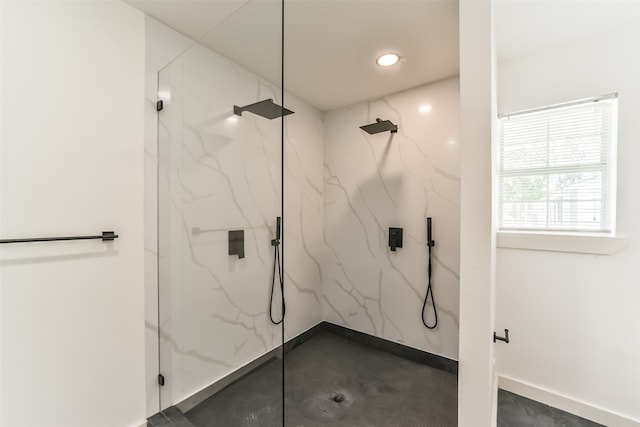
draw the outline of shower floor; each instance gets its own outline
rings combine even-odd
[[[285,387],[284,408],[287,427],[394,427],[457,426],[457,378],[455,374],[426,366],[349,339],[326,330],[321,330],[285,355]],[[184,414],[173,406],[149,419],[149,427],[282,427],[282,360],[274,358],[230,385]],[[534,426],[539,427],[595,427],[599,424],[505,391],[498,390],[498,427]]]
[[[401,357],[352,341],[326,331],[320,331],[310,339],[285,355],[285,385],[284,408],[287,426],[304,427],[334,426],[338,427],[383,426],[388,427],[457,426],[457,380],[456,375],[410,361]],[[281,361],[273,359],[184,414],[195,427],[261,427],[282,426],[282,376]]]
[[[531,426],[540,427],[605,427],[605,426],[549,406],[503,390],[498,390],[498,408],[497,427],[504,427]]]

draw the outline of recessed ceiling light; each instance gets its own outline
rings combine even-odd
[[[382,55],[376,59],[376,63],[380,66],[386,67],[391,66],[397,63],[398,62],[400,58],[398,54],[394,53],[388,53]]]
[[[421,105],[418,109],[419,112],[422,113],[428,113],[432,111],[432,106],[427,104],[423,105]]]

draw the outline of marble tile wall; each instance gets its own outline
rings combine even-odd
[[[198,44],[194,44],[159,73],[158,94],[165,102],[158,121],[158,182],[160,350],[160,370],[168,381],[161,390],[163,407],[176,403],[278,346],[281,342],[281,326],[274,326],[269,319],[269,295],[274,254],[270,241],[274,237],[276,216],[281,215],[281,122],[246,113],[240,117],[233,115],[233,104],[242,106],[270,98],[280,104],[280,88]],[[321,321],[322,167],[322,125],[320,113],[294,97],[288,96],[285,105],[296,113],[286,118],[286,147],[284,253],[287,265],[285,282],[287,305],[285,337],[293,337]],[[228,230],[244,229],[246,258],[228,255]],[[280,308],[276,297],[274,316],[279,319]]]
[[[296,113],[286,118],[285,137],[285,166],[284,181],[285,222],[284,233],[285,292],[287,316],[284,323],[285,341],[293,338],[322,321],[322,266],[325,249],[323,241],[323,172],[322,168],[323,148],[323,129],[322,115],[314,108],[293,96],[285,94],[285,105]]]
[[[380,99],[329,112],[324,119],[324,242],[327,248],[323,265],[323,314],[325,320],[389,340],[454,359],[458,354],[459,242],[459,85],[456,77]],[[437,305],[439,325],[434,331],[426,329],[419,318],[427,285],[426,217],[432,217],[435,246],[433,250],[433,289]],[[375,121],[376,117],[392,121],[400,127],[397,134],[383,133],[370,136],[358,127]],[[388,227],[402,227],[404,231],[404,247],[393,252],[388,249]],[[428,321],[433,320],[429,311]]]
[[[271,98],[280,103],[280,88],[147,17],[147,88],[145,237],[147,297],[147,414],[158,412],[157,359],[158,279],[160,284],[161,357],[160,369],[168,381],[162,389],[162,407],[176,403],[279,345],[281,330],[268,321],[268,304],[273,254],[271,245],[275,216],[280,215],[280,123],[246,113],[241,117],[232,116],[232,107]],[[324,320],[457,360],[458,250],[458,81],[454,78],[371,102],[322,114],[293,95],[285,94],[285,106],[296,113],[285,118],[284,234],[286,317],[283,330],[288,340]],[[434,332],[425,329],[419,319],[426,283],[425,217],[434,217],[434,287],[441,325]],[[369,136],[357,128],[378,118],[390,119],[400,125],[400,133]],[[245,229],[245,259],[227,255],[227,230]],[[393,226],[405,228],[404,248],[394,253],[387,250],[387,228]],[[154,110],[156,95],[165,100],[165,109],[158,115]]]

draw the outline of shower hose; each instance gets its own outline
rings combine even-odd
[[[275,325],[280,325],[283,321],[285,316],[286,308],[284,294],[284,285],[281,268],[280,257],[280,219],[278,216],[276,238],[271,241],[271,242],[274,247],[274,261],[273,265],[271,286],[269,310],[270,321]],[[275,321],[273,314],[273,301],[276,278],[276,266],[277,266],[280,291],[281,292],[282,314],[279,321]]]
[[[428,269],[427,273],[428,279],[428,286],[423,305],[421,314],[421,318],[422,322],[426,328],[431,329],[435,329],[438,323],[437,311],[433,294],[432,283],[432,248],[435,244],[431,237],[431,218],[427,218],[427,235],[428,257]],[[434,316],[434,320],[433,324],[429,325],[425,317],[425,311],[428,304],[429,294],[431,294],[431,305],[433,309]]]

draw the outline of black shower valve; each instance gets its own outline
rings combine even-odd
[[[238,255],[238,258],[241,259],[245,257],[244,242],[244,230],[228,230],[228,255]]]
[[[396,251],[396,248],[403,248],[403,228],[391,227],[389,229],[389,240],[388,245],[391,251]]]

